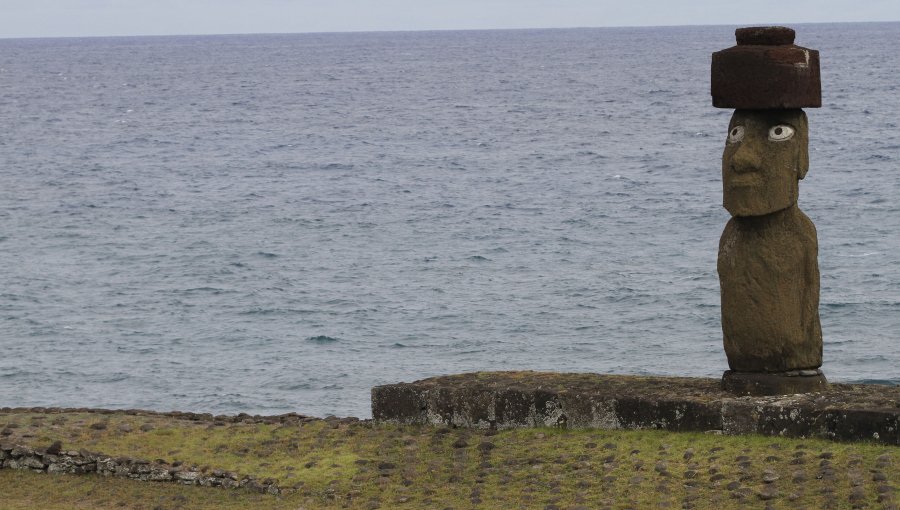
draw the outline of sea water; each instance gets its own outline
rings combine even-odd
[[[376,385],[464,371],[521,369],[718,377],[727,366],[721,343],[716,259],[718,238],[729,216],[721,206],[720,159],[731,111],[712,108],[709,92],[710,53],[734,45],[733,26],[701,27],[0,40],[0,406],[83,406],[201,411],[369,416],[369,388]],[[823,109],[810,109],[810,172],[801,185],[801,206],[818,227],[825,372],[831,381],[900,383],[900,143],[898,85],[900,23],[797,25],[797,44],[821,50]]]

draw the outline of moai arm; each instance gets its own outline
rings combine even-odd
[[[822,334],[819,313],[820,283],[820,276],[817,259],[818,250],[817,235],[814,224],[805,214],[800,211],[803,222],[803,239],[804,253],[803,270],[804,280],[802,301],[803,305],[803,317],[804,327],[809,343],[808,350],[810,358],[810,362],[806,368],[819,368],[822,363]]]

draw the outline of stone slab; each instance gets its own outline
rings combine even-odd
[[[524,371],[520,372],[482,372],[435,377],[414,382],[384,385],[372,388],[372,414],[376,421],[405,424],[425,424],[477,428],[554,427],[616,429],[655,429],[675,431],[712,431],[729,435],[754,433],[795,437],[816,437],[837,440],[864,440],[900,446],[900,387],[880,385],[831,384],[821,392],[778,396],[735,396],[723,390],[719,379],[704,378],[656,377]]]
[[[740,396],[764,396],[819,392],[827,390],[828,382],[821,370],[807,370],[813,374],[802,375],[796,371],[785,373],[765,373],[737,372],[729,370],[723,374],[722,381],[723,388],[730,393]]]

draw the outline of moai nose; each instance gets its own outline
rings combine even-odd
[[[737,173],[746,173],[758,171],[761,165],[761,161],[758,154],[751,148],[747,145],[741,145],[732,156],[729,166],[730,170]]]

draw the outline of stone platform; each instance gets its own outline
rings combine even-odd
[[[619,429],[657,429],[675,431],[714,431],[728,435],[753,433],[797,437],[815,437],[838,440],[864,440],[900,446],[900,387],[880,385],[831,384],[822,392],[779,396],[735,396],[723,390],[719,379],[532,372],[482,372],[436,377],[415,382],[385,385],[372,388],[372,414],[376,421],[407,424],[428,424],[478,428],[553,427]]]

